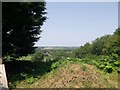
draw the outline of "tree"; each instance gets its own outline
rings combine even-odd
[[[111,50],[112,49],[111,51],[114,53],[118,54],[120,57],[120,28],[116,29],[116,30],[113,35],[114,39],[113,37],[114,42],[113,42],[112,46]]]
[[[92,54],[99,55],[108,55],[112,52],[109,50],[113,47],[111,47],[114,40],[113,39],[113,35],[105,35],[101,37],[96,39],[96,40],[93,41],[92,46]]]
[[[83,46],[79,46],[81,47],[79,48],[74,51],[75,55],[75,57],[82,58],[89,54],[91,54],[91,51],[92,47],[90,43],[89,42],[85,43]]]
[[[89,43],[87,43],[82,46],[78,49],[77,48],[74,52],[75,56],[81,58],[89,54],[96,55],[108,55],[109,56],[110,55],[114,57],[115,55],[115,57],[120,56],[120,28],[119,28],[113,33],[115,34],[109,35],[105,35],[94,40],[91,44]]]
[[[44,2],[3,2],[2,5],[2,48],[3,56],[8,55],[12,56],[13,57],[25,56],[26,55],[34,52],[35,47],[34,46],[35,42],[40,38],[41,30],[42,32],[41,27],[45,21],[46,19],[45,13],[46,15],[45,8],[46,3]]]

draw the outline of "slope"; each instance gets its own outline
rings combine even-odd
[[[25,82],[21,82],[16,86],[19,88],[23,88],[27,87],[32,88],[117,88],[118,86],[117,87],[118,74],[114,72],[115,73],[109,74],[105,74],[105,73],[98,70],[97,69],[96,67],[91,65],[85,64],[69,63],[67,64],[61,65],[60,67],[54,70],[49,73],[48,73],[34,83],[30,85]]]

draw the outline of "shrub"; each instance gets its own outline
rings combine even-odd
[[[119,58],[120,57],[116,54],[112,53],[111,57],[113,58],[111,59],[115,59],[115,60]]]
[[[98,62],[94,62],[94,64],[97,66],[95,67],[99,67],[99,63]]]
[[[114,62],[115,67],[116,66],[119,66],[120,65],[119,61],[118,61]]]
[[[52,64],[51,68],[53,69],[57,68],[60,64],[60,62],[55,62],[57,63]]]
[[[42,61],[44,58],[44,54],[40,52],[36,52],[32,57],[32,60],[35,61]]]
[[[112,73],[113,69],[113,67],[111,66],[105,66],[105,68],[104,68],[107,73]]]
[[[100,69],[104,69],[105,65],[103,64],[99,66]]]
[[[29,78],[26,78],[27,83],[30,84],[32,84],[35,80],[36,82],[36,79],[32,77],[27,77]]]

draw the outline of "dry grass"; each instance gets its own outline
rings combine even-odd
[[[41,79],[31,85],[28,85],[24,86],[25,84],[25,82],[21,82],[17,87],[22,87],[20,86],[24,87],[37,88],[117,88],[117,74],[111,75],[105,75],[105,74],[98,71],[94,66],[86,64],[68,64],[64,65],[64,66],[57,69],[53,72],[49,73],[48,74],[44,76],[45,77]],[[112,79],[111,77],[112,75]]]

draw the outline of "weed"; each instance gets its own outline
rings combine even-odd
[[[88,68],[84,65],[82,65],[81,69],[84,71],[88,70],[86,69]]]

